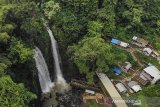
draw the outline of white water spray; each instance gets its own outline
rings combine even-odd
[[[38,47],[37,46],[34,50],[35,52],[35,56],[34,57],[36,64],[36,66],[38,70],[39,81],[40,83],[41,89],[43,93],[47,93],[51,91],[51,89],[54,85],[54,83],[52,83],[50,77],[48,68],[44,58],[42,54],[42,53]]]

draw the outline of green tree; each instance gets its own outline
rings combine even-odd
[[[120,49],[115,48],[117,47],[112,47],[114,48],[112,49],[115,55],[115,61],[114,59],[115,63],[116,64],[118,64],[116,65],[123,63],[130,58],[128,58],[128,53]]]
[[[94,15],[96,11],[98,8],[98,0],[93,0],[95,1],[91,0],[70,0],[72,1],[68,1],[68,3],[69,9],[73,9],[71,10],[76,13],[76,15],[80,16],[87,15],[88,18],[95,18],[92,16],[96,16]]]
[[[10,37],[5,31],[4,33],[0,33],[0,43],[7,43],[7,42]]]
[[[7,15],[10,10],[14,8],[14,5],[9,5],[11,4],[5,5],[3,5],[3,0],[1,5],[1,0],[0,2],[0,43],[7,43],[7,42],[10,38],[9,33],[11,33],[13,29],[14,28],[12,24],[5,23],[5,20]]]
[[[45,16],[49,19],[52,19],[55,15],[58,10],[59,12],[60,6],[59,8],[59,4],[52,0],[47,2],[44,4],[44,12]]]
[[[88,35],[92,36],[101,35],[102,30],[103,26],[103,24],[101,22],[97,21],[89,21],[88,24]]]
[[[144,14],[143,8],[144,10],[142,3],[136,2],[134,1],[136,0],[122,0],[122,2],[118,2],[117,5],[117,16],[116,20],[117,19],[116,21],[119,23],[117,24],[123,25],[128,32],[140,32],[140,29],[141,31],[143,24],[142,26],[143,22],[142,24],[142,18]]]
[[[156,85],[151,85],[147,87],[143,88],[143,90],[139,93],[137,94],[139,95],[143,95],[149,97],[160,97],[160,84],[154,84]]]
[[[155,48],[158,50],[160,50],[160,39],[157,39],[154,43]]]
[[[112,34],[116,27],[115,24],[116,26],[115,19],[116,16],[115,15],[115,11],[116,1],[118,0],[104,0],[102,8],[97,11],[98,15],[99,16],[97,16],[99,20],[101,20],[104,24],[103,33],[106,34]]]
[[[0,63],[0,77],[4,76],[6,73],[7,65],[3,64],[5,63]]]
[[[149,85],[148,87],[144,87],[142,91],[138,93],[135,94],[133,98],[134,98],[141,101],[141,103],[140,107],[155,107],[159,106],[159,102],[160,92],[160,84],[156,84],[154,85]]]
[[[4,77],[0,77],[0,106],[3,107],[28,107],[28,103],[29,104],[31,100],[36,99],[36,95],[30,92],[26,89],[22,83],[17,84],[13,82],[11,78],[8,76],[2,76]]]
[[[85,38],[76,45],[70,47],[69,49],[72,53],[72,58],[74,62],[78,67],[81,73],[84,73],[88,79],[88,80],[90,83],[93,82],[93,76],[95,75],[95,71],[100,71],[105,72],[107,73],[109,69],[109,66],[107,65],[111,65],[113,62],[114,56],[112,52],[111,51],[111,45],[107,44],[100,36],[96,36],[94,37],[89,37]]]
[[[34,54],[33,50],[27,47],[22,41],[18,40],[17,39],[13,37],[11,40],[10,50],[9,48],[10,51],[9,56],[9,57],[13,63],[23,63],[27,61],[32,59]]]

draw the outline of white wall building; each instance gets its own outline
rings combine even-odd
[[[118,83],[115,85],[119,92],[121,92],[126,93],[127,91],[126,87],[121,83]]]
[[[140,86],[139,84],[138,86],[138,83],[134,81],[130,81],[128,84],[129,87],[136,92],[143,90],[142,89]]]
[[[146,68],[144,69],[143,70],[144,73],[143,74],[147,79],[151,81],[152,84],[156,84],[155,83],[160,80],[160,72],[155,66],[151,65]]]
[[[152,49],[148,48],[144,48],[143,51],[145,54],[146,55],[148,56],[153,52]]]
[[[122,67],[128,71],[132,66],[132,64],[131,63],[126,61],[126,62],[122,64]]]
[[[130,45],[129,44],[121,41],[119,45],[122,47],[126,48]]]

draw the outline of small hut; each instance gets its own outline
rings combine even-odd
[[[150,42],[143,39],[135,36],[132,38],[134,42],[137,42],[134,44],[139,44],[136,46],[146,47],[149,43]]]
[[[126,61],[126,62],[123,63],[122,66],[124,69],[128,71],[132,66],[132,64],[131,63]]]
[[[119,92],[121,92],[126,93],[127,91],[126,87],[121,83],[118,83],[115,85]]]

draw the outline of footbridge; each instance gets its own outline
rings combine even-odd
[[[103,86],[102,88],[105,88],[102,90],[109,94],[110,97],[112,98],[113,102],[116,106],[117,107],[128,107],[124,100],[123,100],[121,96],[116,89],[110,80],[107,76],[106,74],[102,73],[100,73],[96,72],[97,75]]]

